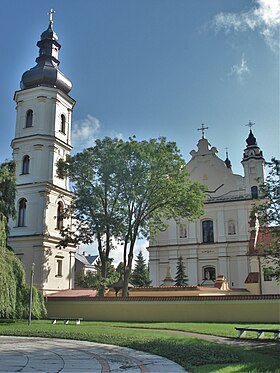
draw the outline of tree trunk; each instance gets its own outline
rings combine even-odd
[[[101,274],[102,278],[106,279],[107,277],[107,260],[106,255],[102,250],[99,250],[100,259],[101,263]],[[105,293],[105,285],[102,284],[99,289],[98,294],[98,295],[103,297]]]
[[[133,251],[136,239],[136,236],[131,240],[130,245],[129,252],[128,256],[127,265],[125,269],[124,270],[124,280],[122,292],[122,296],[126,297],[127,295],[128,297],[128,290],[129,278],[131,271],[132,267],[133,255]]]

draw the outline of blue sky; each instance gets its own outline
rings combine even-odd
[[[75,152],[92,144],[95,138],[107,135],[127,138],[135,134],[138,140],[162,136],[176,142],[186,160],[190,159],[189,152],[195,148],[200,135],[197,129],[203,123],[210,128],[205,134],[211,144],[217,147],[221,158],[225,158],[225,148],[228,147],[234,173],[242,173],[241,158],[249,128],[244,126],[250,120],[256,123],[253,131],[266,159],[279,156],[279,41],[280,5],[278,0],[87,0],[79,1],[1,0],[2,18],[0,97],[1,106],[0,117],[0,162],[11,157],[10,143],[14,135],[15,125],[15,106],[13,100],[14,92],[19,89],[19,83],[23,72],[34,66],[38,51],[36,44],[41,34],[48,26],[48,9],[55,8],[54,27],[62,46],[59,56],[61,70],[73,81],[73,88],[70,94],[77,102],[73,116],[73,143]]]

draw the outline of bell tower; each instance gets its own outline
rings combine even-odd
[[[58,159],[65,159],[72,149],[71,142],[71,114],[76,101],[68,95],[72,87],[71,81],[59,70],[58,53],[61,47],[57,35],[53,29],[53,9],[49,13],[49,21],[48,28],[42,33],[37,45],[39,49],[39,55],[36,59],[36,65],[22,75],[20,90],[15,92],[14,99],[16,103],[16,127],[15,136],[11,144],[16,167],[17,196],[16,200],[17,218],[10,225],[10,231],[9,244],[23,263],[28,276],[33,262],[35,265],[34,284],[46,293],[64,289],[72,288],[74,283],[74,247],[59,249],[58,244],[61,239],[60,230],[61,226],[71,226],[71,221],[63,218],[63,211],[71,203],[72,195],[69,189],[68,179],[59,179],[56,174]]]
[[[258,146],[255,136],[253,134],[252,127],[255,123],[250,122],[246,125],[250,127],[250,131],[248,136],[246,140],[247,145],[245,149],[244,148],[243,158],[241,162],[243,166],[244,170],[245,184],[247,194],[251,192],[252,198],[258,198],[258,185],[264,181],[265,177],[265,160],[262,152]]]

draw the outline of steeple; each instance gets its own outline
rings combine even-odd
[[[76,101],[67,94],[71,88],[71,82],[59,70],[58,52],[60,48],[57,36],[53,29],[53,10],[50,10],[48,28],[42,33],[41,38],[37,45],[39,49],[39,55],[36,59],[37,65],[23,74],[21,82],[21,89],[15,92],[14,99],[16,103],[16,125],[15,136],[11,144],[13,151],[13,158],[16,164],[16,204],[17,216],[10,224],[10,231],[9,244],[20,258],[28,275],[35,262],[34,284],[45,293],[74,287],[74,247],[70,245],[60,250],[59,243],[62,238],[60,231],[62,225],[71,227],[71,221],[63,217],[63,213],[72,203],[73,196],[69,189],[69,181],[67,177],[60,180],[57,175],[57,163],[59,159],[66,159],[72,149],[71,142],[71,127],[72,111]]]
[[[252,130],[252,126],[256,123],[252,123],[250,120],[249,123],[245,126],[249,126],[250,127],[250,131],[248,136],[246,140],[247,145],[245,149],[244,150],[243,156],[242,163],[250,159],[257,159],[264,160],[262,151],[260,149],[257,144],[257,142],[255,136],[254,137]]]
[[[57,88],[67,94],[69,93],[72,87],[72,83],[58,68],[60,62],[58,59],[58,52],[62,46],[58,42],[58,37],[53,28],[53,17],[54,11],[51,9],[49,13],[49,23],[48,27],[41,35],[40,41],[36,42],[39,49],[39,55],[36,59],[37,65],[24,73],[21,80],[21,89],[33,88],[39,86],[44,86]]]
[[[252,131],[252,126],[255,124],[250,121],[246,126],[250,127],[249,135],[246,140],[246,148],[244,149],[242,163],[244,170],[244,174],[247,192],[251,192],[253,197],[253,192],[258,189],[259,184],[264,181],[265,177],[265,160],[263,154],[261,150],[257,144],[257,141]]]

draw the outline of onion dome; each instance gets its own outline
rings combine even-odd
[[[244,150],[243,156],[242,163],[250,159],[257,159],[264,160],[263,154],[261,150],[257,144],[257,141],[250,127],[250,131],[248,136],[246,140],[247,145],[245,149]],[[253,124],[249,122],[249,124],[251,124],[252,125]]]
[[[39,55],[36,59],[37,65],[24,73],[21,80],[21,89],[26,89],[41,86],[51,87],[59,89],[68,95],[72,87],[72,83],[58,68],[60,62],[58,59],[58,52],[62,46],[58,42],[58,36],[54,31],[52,18],[53,10],[50,13],[49,27],[41,34],[41,39],[36,43],[39,48]]]
[[[250,146],[257,145],[257,143],[256,139],[253,134],[251,128],[247,139],[246,140],[247,145]]]

